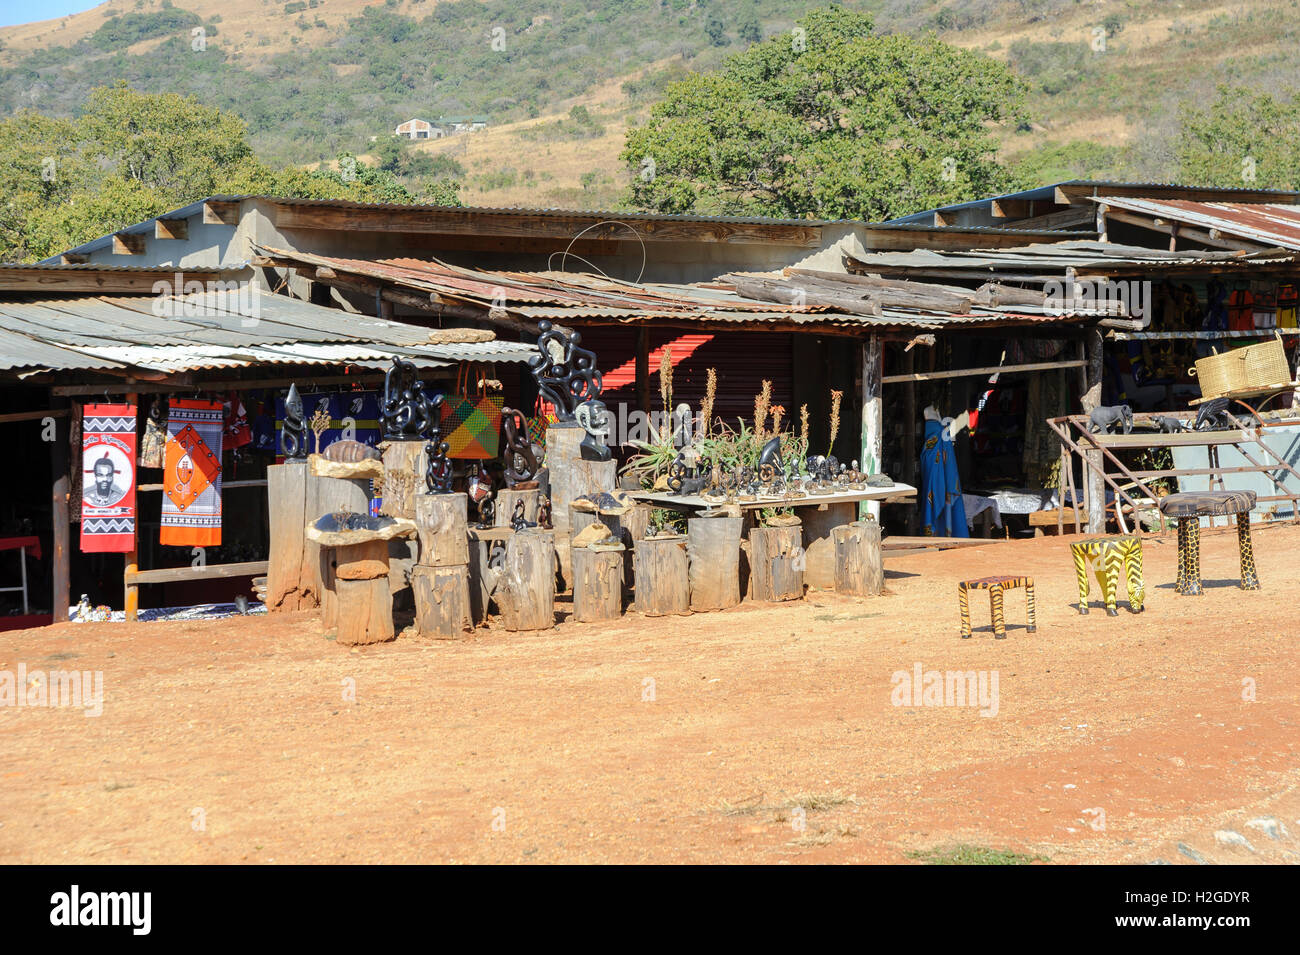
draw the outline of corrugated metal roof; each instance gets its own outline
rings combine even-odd
[[[428,328],[369,316],[352,314],[279,295],[207,292],[196,296],[80,296],[0,301],[0,369],[37,371],[142,368],[171,372],[197,369],[272,364],[383,364],[400,355],[427,365],[444,365],[460,361],[523,362],[534,354],[536,346],[506,341],[431,345]]]
[[[584,273],[483,271],[448,265],[439,261],[410,259],[358,260],[264,247],[257,250],[279,261],[326,268],[432,294],[440,299],[503,312],[534,321],[546,319],[563,324],[647,323],[662,320],[708,324],[766,326],[787,331],[791,326],[854,328],[898,327],[934,330],[956,325],[1014,325],[1071,319],[1058,314],[1035,313],[1033,309],[982,307],[961,313],[885,307],[878,316],[839,311],[824,305],[799,305],[742,297],[732,288],[661,283],[635,283]]]
[[[1092,197],[1095,202],[1157,219],[1172,220],[1206,230],[1214,229],[1222,233],[1262,245],[1300,251],[1300,206],[1287,204],[1214,202],[1099,196]]]
[[[1109,268],[1186,269],[1207,266],[1237,265],[1244,269],[1255,266],[1295,263],[1300,257],[1290,251],[1264,250],[1257,252],[1180,251],[1176,252],[1093,241],[1067,242],[1038,244],[1006,249],[960,251],[918,250],[907,252],[880,252],[844,257],[853,271],[868,272],[881,269],[914,270],[918,273],[961,270],[976,273],[1019,269],[1036,274],[1064,274],[1067,269],[1104,271]]]

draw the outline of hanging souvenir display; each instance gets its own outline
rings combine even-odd
[[[249,444],[253,441],[253,435],[244,403],[238,393],[231,391],[228,396],[224,406],[224,429],[223,446],[231,451]]]
[[[81,550],[86,553],[125,552],[135,550],[136,493],[136,404],[101,404],[84,405],[82,435],[82,461]]]
[[[175,546],[208,546],[221,544],[222,503],[221,498],[221,455],[224,412],[222,401],[177,398],[171,400],[163,480],[164,492],[161,516],[160,544]]]
[[[442,408],[441,426],[449,446],[449,457],[487,460],[496,458],[499,452],[504,400],[500,394],[489,394],[488,377],[461,363],[456,391],[446,396]]]
[[[166,431],[161,400],[155,397],[151,402],[144,433],[140,446],[139,463],[141,467],[163,468],[166,439]]]

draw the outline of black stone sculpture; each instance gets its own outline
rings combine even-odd
[[[505,439],[503,453],[504,476],[508,487],[513,489],[522,485],[532,485],[538,470],[538,456],[529,436],[525,416],[517,409],[503,408],[503,427]]]
[[[539,526],[537,522],[531,522],[526,520],[525,515],[525,502],[521,497],[516,503],[512,516],[512,527],[516,532],[521,531],[526,528]]]
[[[426,494],[446,494],[452,492],[452,465],[446,454],[450,447],[446,441],[438,441],[441,435],[440,430],[435,428],[432,436],[425,446],[426,464],[425,482],[426,486]]]
[[[580,346],[581,336],[577,331],[555,329],[551,321],[543,320],[538,323],[539,335],[537,343],[538,354],[529,359],[529,365],[543,397],[554,406],[557,420],[562,422],[573,421],[575,408],[582,402],[599,398],[603,388],[601,373],[596,369],[596,354]]]
[[[386,373],[380,411],[382,432],[384,440],[424,440],[427,432],[436,426],[442,401],[442,395],[430,400],[424,391],[424,382],[417,377],[417,371],[413,363],[395,357],[393,364]]]
[[[493,497],[486,497],[479,501],[477,506],[479,519],[477,525],[478,529],[487,529],[493,526],[495,511],[495,505]]]
[[[606,405],[598,399],[589,399],[580,403],[575,409],[575,419],[586,432],[580,444],[580,453],[583,460],[605,461],[609,459],[610,453],[607,443],[608,415]]]
[[[1200,405],[1194,426],[1194,430],[1224,430],[1233,427],[1228,413],[1229,399],[1225,398],[1217,398]]]
[[[770,439],[761,450],[758,462],[758,471],[760,479],[764,484],[771,483],[776,476],[784,473],[784,465],[781,453],[781,437],[777,435]]]
[[[546,496],[542,496],[539,500],[537,516],[538,516],[538,526],[544,529],[552,529],[552,507],[550,498]]]
[[[287,459],[295,461],[305,461],[307,455],[306,451],[304,406],[295,382],[291,384],[284,406],[285,414],[281,431],[281,451]]]

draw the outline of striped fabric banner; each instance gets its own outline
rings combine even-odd
[[[211,546],[221,544],[222,503],[221,498],[221,458],[224,411],[223,402],[173,398],[169,405],[168,433],[163,472],[164,493],[161,514],[160,544],[173,546]]]
[[[82,442],[83,448],[82,467],[81,550],[86,553],[127,552],[135,549],[136,514],[136,404],[85,404],[83,412]]]

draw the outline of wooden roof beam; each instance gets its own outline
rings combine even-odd
[[[165,240],[188,240],[188,220],[184,218],[157,218],[155,222],[155,238]]]
[[[237,201],[207,200],[203,205],[203,224],[212,225],[237,225],[239,221],[241,203]]]
[[[132,233],[117,233],[112,236],[112,255],[140,255],[145,253],[146,241],[144,234]]]

